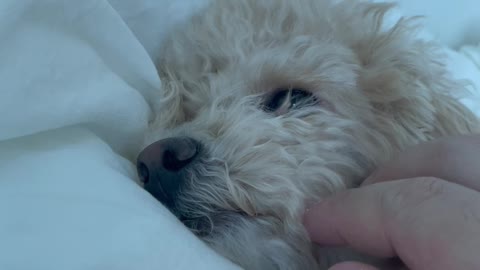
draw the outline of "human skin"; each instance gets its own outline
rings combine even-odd
[[[442,270],[461,269],[480,269],[480,258],[478,253],[480,246],[480,136],[476,136],[459,136],[419,145],[407,150],[383,165],[367,179],[361,187],[336,194],[311,207],[306,211],[304,223],[312,241],[324,245],[345,245],[367,254],[381,258],[399,257],[410,270],[430,269]],[[354,262],[347,262],[333,266],[330,270],[371,270],[377,268]]]

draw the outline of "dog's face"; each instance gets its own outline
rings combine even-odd
[[[469,132],[474,121],[466,110],[445,92],[458,85],[449,80],[427,44],[410,37],[408,24],[401,22],[391,29],[382,31],[382,16],[389,6],[349,1],[333,4],[324,0],[221,0],[214,2],[204,11],[173,34],[158,63],[159,73],[163,82],[162,105],[147,137],[144,150],[138,158],[139,173],[147,189],[164,204],[188,227],[219,252],[248,269],[311,269],[318,264],[301,223],[302,214],[306,205],[336,191],[357,185],[381,162],[405,146],[443,135]]]

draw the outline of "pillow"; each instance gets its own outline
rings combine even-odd
[[[480,40],[480,9],[478,0],[465,0],[449,1],[427,0],[417,1],[419,0],[396,0],[404,13],[411,16],[421,15],[426,17],[423,20],[427,29],[436,40],[451,48],[457,49],[466,44],[477,44]]]

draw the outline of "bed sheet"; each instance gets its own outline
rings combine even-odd
[[[150,56],[123,19],[107,0],[64,1],[56,0],[2,0],[0,4],[0,79],[1,83],[0,94],[0,269],[41,270],[80,269],[237,269],[234,265],[216,254],[186,229],[163,207],[135,183],[136,175],[135,168],[131,161],[135,156],[156,103],[161,84]]]

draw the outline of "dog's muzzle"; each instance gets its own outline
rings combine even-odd
[[[196,159],[199,155],[200,149],[200,143],[192,138],[186,137],[174,137],[157,141],[145,148],[139,155],[137,159],[137,171],[140,179],[143,183],[146,190],[167,207],[171,209],[175,206],[176,197],[184,184],[186,175],[185,171]]]

